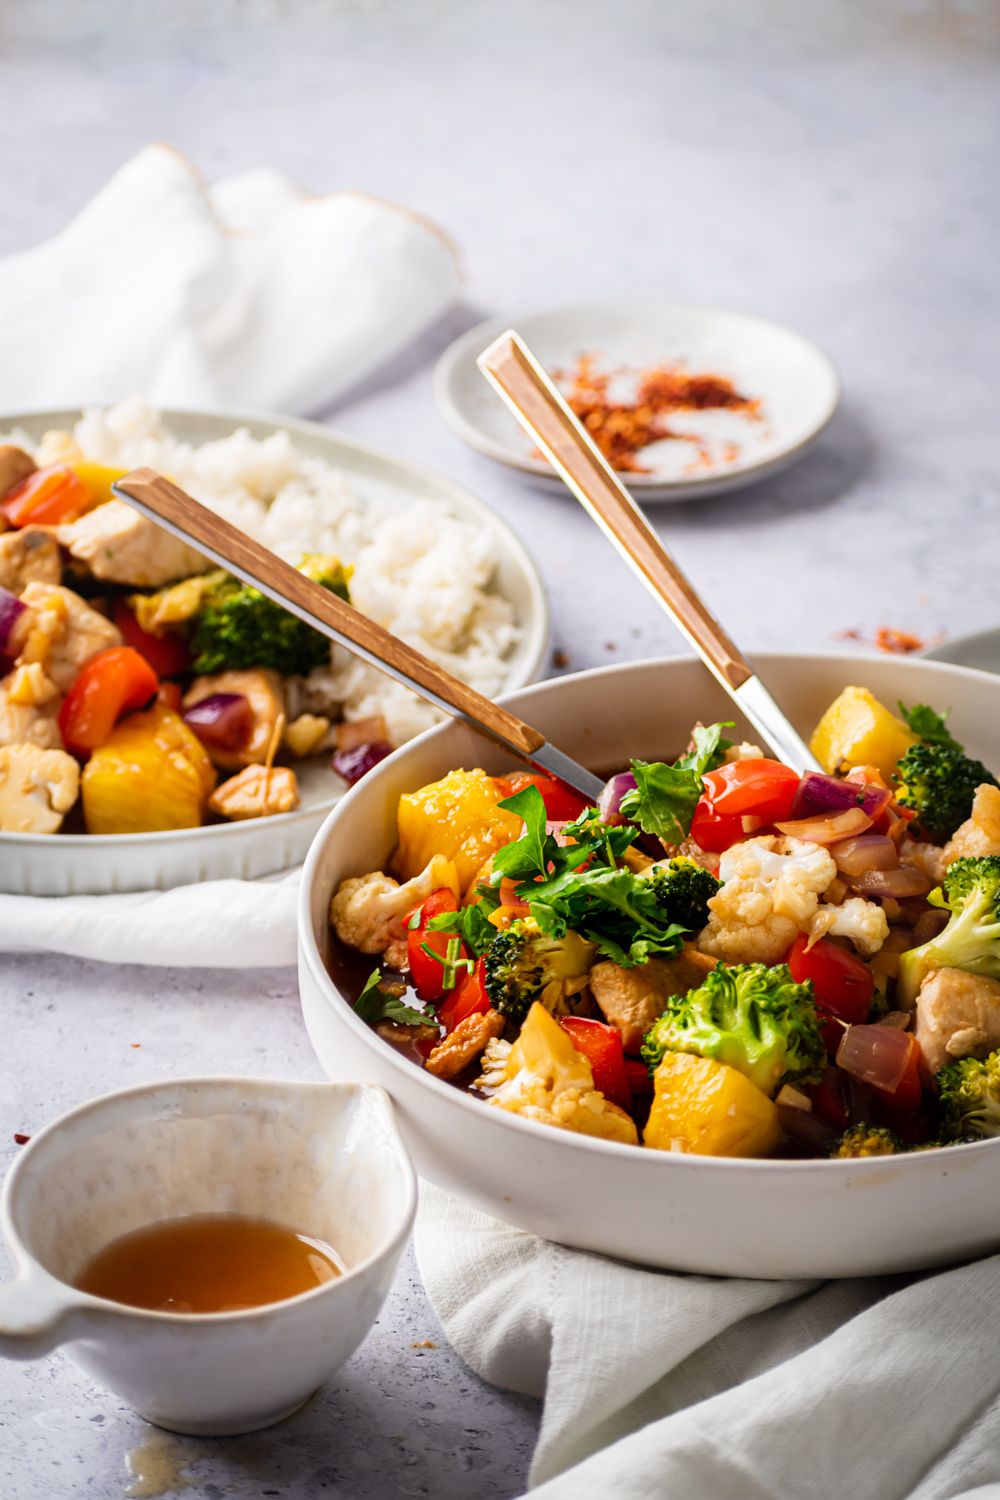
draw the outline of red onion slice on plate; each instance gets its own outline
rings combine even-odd
[[[834,844],[848,837],[860,834],[871,827],[871,818],[861,807],[855,806],[844,811],[823,817],[816,816],[779,822],[774,825],[783,834],[805,841],[823,845]]]
[[[244,695],[220,693],[206,696],[183,711],[184,720],[207,748],[231,751],[239,749],[247,743],[254,729],[254,715],[248,699]]]
[[[0,656],[14,658],[20,653],[21,643],[19,639],[20,627],[27,612],[27,606],[7,589],[0,587]]]
[[[866,832],[843,840],[830,846],[829,851],[833,857],[841,874],[850,878],[860,876],[869,870],[889,870],[897,868],[899,863],[898,850],[893,840],[885,835]]]
[[[931,888],[931,882],[923,873],[911,865],[894,869],[868,869],[858,876],[848,878],[849,887],[857,893],[870,898],[890,897],[899,900],[925,895]]]
[[[857,781],[844,780],[811,771],[802,777],[791,810],[792,819],[827,816],[859,808],[873,821],[892,799],[888,789]]]
[[[913,1035],[892,1025],[851,1025],[845,1031],[838,1048],[836,1060],[838,1066],[859,1080],[890,1093],[895,1092],[906,1070],[914,1043]]]
[[[332,767],[351,787],[383,759],[392,753],[393,746],[386,741],[375,741],[357,745],[347,750],[337,750],[332,757]]]
[[[628,792],[636,788],[636,781],[632,772],[622,772],[611,777],[607,782],[598,802],[598,812],[602,821],[607,821],[609,817],[619,814],[621,801]]]

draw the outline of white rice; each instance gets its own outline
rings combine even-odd
[[[422,500],[403,507],[353,493],[342,473],[325,461],[303,455],[285,431],[257,441],[244,429],[198,447],[178,440],[146,400],[131,396],[110,409],[88,411],[76,425],[72,438],[88,459],[114,467],[150,466],[171,476],[198,499],[294,563],[306,552],[329,553],[352,565],[351,600],[363,612],[490,698],[506,686],[505,658],[519,637],[511,602],[488,589],[495,569],[494,540],[486,529],[454,517],[443,503]],[[426,703],[336,646],[329,665],[290,685],[291,712],[305,708],[350,720],[383,714],[393,743],[400,744],[440,718]],[[61,455],[55,434],[40,456],[55,462]]]

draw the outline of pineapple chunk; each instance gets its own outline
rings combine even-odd
[[[719,1061],[688,1054],[667,1052],[654,1074],[654,1099],[644,1133],[644,1144],[650,1148],[708,1155],[738,1157],[768,1156],[780,1139],[779,1117],[775,1104],[741,1072]]]
[[[508,793],[481,769],[453,771],[439,781],[400,798],[398,813],[399,843],[393,867],[405,882],[425,868],[433,854],[441,854],[454,863],[460,887],[464,892],[489,856],[521,834],[521,818],[496,806]]]
[[[899,759],[918,740],[904,722],[893,714],[865,688],[850,686],[844,689],[823,715],[812,736],[810,748],[827,773],[832,774],[841,769],[864,765],[875,766],[886,780],[890,778]]]
[[[179,715],[158,702],[148,710],[130,715],[118,724],[104,744],[95,750],[83,771],[80,784],[87,832],[100,835],[139,833],[200,826],[215,781],[215,774],[205,748]]]

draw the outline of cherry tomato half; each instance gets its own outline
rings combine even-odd
[[[812,982],[817,1008],[833,1019],[826,1021],[821,1028],[825,1045],[830,1056],[835,1056],[843,1033],[843,1026],[837,1023],[858,1024],[868,1021],[874,989],[874,976],[866,964],[853,954],[829,940],[820,939],[809,949],[807,934],[799,934],[787,956],[787,962],[793,979],[798,983]]]
[[[756,816],[769,823],[784,819],[789,816],[801,778],[797,772],[773,759],[751,758],[726,764],[704,775],[705,795],[715,812],[724,815]]]
[[[575,821],[589,804],[575,792],[554,778],[539,774],[523,772],[516,772],[504,778],[511,796],[533,784],[542,796],[548,820],[553,822],[562,821]]]
[[[690,837],[702,849],[709,852],[721,853],[744,838],[743,818],[737,815],[723,815],[715,812],[709,801],[703,797],[696,806],[691,822]]]

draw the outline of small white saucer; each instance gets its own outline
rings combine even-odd
[[[681,364],[691,372],[727,375],[745,395],[762,402],[759,419],[732,411],[681,412],[668,420],[671,428],[699,437],[712,456],[710,466],[699,466],[696,442],[667,440],[645,448],[638,459],[650,472],[622,476],[639,500],[674,501],[725,491],[772,474],[801,456],[828,424],[838,404],[840,385],[834,365],[818,347],[789,328],[755,317],[723,310],[664,303],[588,305],[484,322],[456,340],[442,355],[435,370],[435,396],[444,419],[463,440],[489,457],[537,477],[560,483],[479,372],[475,358],[493,339],[510,326],[520,333],[547,370],[572,370],[581,354],[594,355],[599,371],[642,370],[661,364]],[[736,451],[726,456],[725,445],[734,444]]]
[[[992,627],[947,641],[923,653],[929,658],[1000,675],[1000,627]]]

